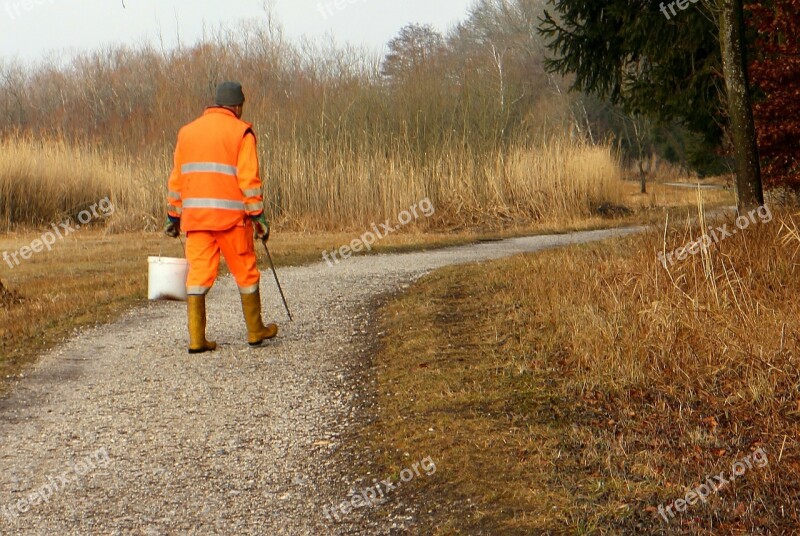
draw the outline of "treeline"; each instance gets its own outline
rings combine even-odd
[[[328,142],[386,147],[400,144],[413,148],[418,155],[443,147],[466,145],[474,149],[492,149],[504,143],[548,132],[561,132],[573,99],[563,94],[563,82],[545,73],[543,67],[544,51],[536,28],[542,11],[538,1],[482,1],[475,6],[467,20],[445,36],[427,26],[407,25],[391,43],[386,58],[377,58],[354,48],[308,43],[298,45],[287,42],[277,24],[268,19],[229,31],[221,30],[204,43],[163,52],[151,44],[134,47],[120,47],[79,55],[64,65],[42,64],[32,67],[5,63],[0,69],[0,111],[4,133],[16,130],[42,135],[58,135],[73,140],[89,140],[134,151],[172,141],[177,128],[211,101],[215,84],[226,79],[241,79],[248,91],[247,115],[267,136],[295,137],[309,144]]]
[[[5,62],[0,69],[0,134],[18,146],[7,154],[31,154],[31,140],[57,140],[61,145],[91,147],[80,154],[108,154],[132,173],[129,179],[113,181],[123,206],[129,206],[137,223],[145,213],[157,225],[164,186],[177,130],[212,102],[215,84],[228,79],[241,80],[247,92],[245,119],[256,124],[271,218],[297,228],[353,226],[389,214],[428,195],[436,204],[441,226],[583,216],[613,196],[609,182],[620,174],[611,144],[594,143],[586,136],[576,97],[564,93],[565,82],[544,72],[544,51],[537,29],[542,8],[538,1],[484,0],[476,4],[465,21],[444,36],[428,26],[408,25],[391,42],[385,59],[352,47],[321,43],[290,43],[271,16],[228,30],[220,30],[199,44],[164,51],[151,44],[112,48],[79,55],[62,64],[45,63],[29,66]],[[0,179],[6,225],[14,225],[24,193],[18,183],[32,180],[43,189],[56,178],[26,178],[30,171],[11,161]],[[63,210],[84,202],[80,176],[67,181],[76,188]],[[58,169],[65,152],[58,148],[48,151],[47,170]],[[57,207],[35,209],[45,219]],[[54,201],[61,195],[43,195]]]
[[[695,124],[678,121],[661,123],[580,94],[567,94],[568,81],[548,73],[544,67],[547,52],[540,28],[546,0],[477,0],[466,19],[445,35],[427,26],[409,25],[400,31],[383,59],[351,47],[311,43],[293,44],[284,38],[280,26],[271,16],[236,29],[220,30],[202,43],[173,50],[161,50],[154,45],[115,48],[79,55],[62,64],[44,63],[32,67],[10,62],[0,63],[0,134],[22,132],[94,143],[140,155],[170,145],[178,128],[211,101],[215,84],[227,78],[241,79],[249,91],[247,116],[270,141],[293,139],[301,146],[329,150],[333,146],[350,150],[406,149],[417,159],[429,158],[445,148],[462,147],[483,152],[566,132],[594,143],[612,141],[630,161],[655,154],[686,169],[709,173],[725,171],[725,139],[713,117],[719,117],[714,91],[719,82],[717,58],[699,65],[697,83],[706,84]],[[793,173],[791,147],[798,139],[794,110],[800,77],[797,39],[790,39],[800,25],[800,0],[771,0],[749,3],[753,81],[758,89],[757,119],[767,175],[783,181]],[[687,39],[706,39],[712,22],[702,14],[683,13],[683,17],[662,24],[686,25]],[[651,10],[653,17],[661,17],[657,7],[630,3],[629,10]],[[680,49],[664,61],[685,62]]]

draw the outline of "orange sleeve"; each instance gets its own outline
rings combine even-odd
[[[262,182],[260,178],[256,139],[253,133],[249,131],[244,138],[240,150],[237,168],[239,186],[244,196],[245,210],[248,216],[257,216],[263,213],[264,209],[262,187]]]
[[[182,214],[182,174],[180,168],[179,146],[176,146],[174,157],[173,169],[168,182],[168,213],[170,217],[180,218]]]

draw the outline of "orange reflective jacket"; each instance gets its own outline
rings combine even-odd
[[[264,211],[255,135],[250,124],[237,118],[233,112],[224,108],[213,107],[206,110],[203,116],[181,129],[174,156],[174,167],[169,180],[169,215],[181,218],[181,228],[186,231],[223,231],[244,223],[247,216],[257,216]]]

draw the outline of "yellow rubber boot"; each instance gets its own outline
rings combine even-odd
[[[217,344],[206,340],[205,332],[206,328],[206,316],[205,295],[190,295],[187,299],[188,319],[190,340],[189,351],[190,354],[198,354],[213,351],[217,348]]]
[[[261,302],[260,293],[258,290],[254,293],[250,294],[241,294],[243,311],[248,331],[248,342],[251,347],[259,347],[264,341],[276,337],[278,333],[278,327],[274,324],[264,325],[261,316]]]

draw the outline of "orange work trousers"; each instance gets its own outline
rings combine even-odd
[[[254,294],[259,288],[260,274],[258,270],[254,246],[254,231],[251,222],[246,223],[224,231],[191,231],[187,233],[186,253],[189,264],[189,272],[187,280],[187,294],[192,295],[205,295],[212,287],[217,277],[221,252],[242,294]]]

